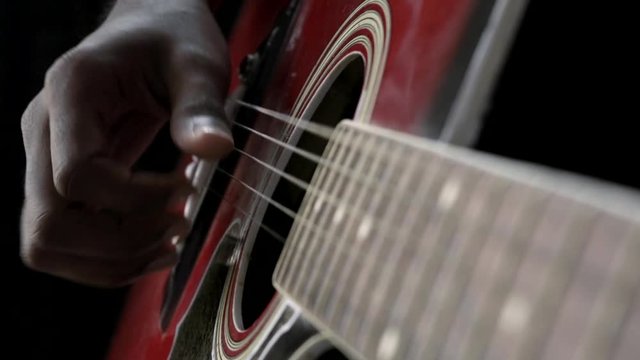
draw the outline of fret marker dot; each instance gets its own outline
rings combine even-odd
[[[346,211],[346,207],[342,204],[338,206],[335,213],[334,214],[333,221],[335,224],[340,223],[343,219]]]
[[[317,213],[321,210],[324,200],[323,196],[321,194],[316,200],[313,209],[314,212]]]
[[[372,218],[369,216],[365,216],[357,229],[356,240],[360,242],[365,240],[369,235],[371,231],[373,223],[372,222]]]
[[[449,210],[455,203],[458,198],[460,191],[460,182],[454,179],[451,179],[445,183],[439,195],[438,202],[438,207],[442,210]]]
[[[515,296],[509,299],[502,309],[499,320],[499,327],[504,331],[511,333],[517,333],[523,330],[528,323],[531,311],[529,303],[525,299]]]
[[[394,358],[398,349],[399,344],[400,340],[400,333],[398,329],[399,328],[391,327],[386,329],[380,339],[377,350],[377,358],[381,360],[385,360]]]

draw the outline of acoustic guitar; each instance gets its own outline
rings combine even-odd
[[[526,6],[526,0],[251,0],[217,4],[218,20],[231,24],[228,39],[234,73],[227,110],[233,124],[236,150],[217,164],[186,158],[184,169],[200,193],[185,204],[185,214],[193,223],[192,232],[180,245],[181,259],[174,269],[148,276],[133,287],[110,350],[109,359],[637,359],[640,353],[640,198],[637,192],[583,177],[483,153],[469,148],[476,138],[488,99]]]

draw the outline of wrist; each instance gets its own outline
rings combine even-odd
[[[208,10],[208,0],[117,0],[113,6],[108,16],[108,17],[124,15],[134,12],[159,13],[177,11],[199,11]]]

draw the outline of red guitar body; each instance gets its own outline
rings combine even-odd
[[[446,89],[462,88],[458,74],[466,69],[481,34],[472,32],[472,25],[485,3],[478,0],[390,0],[386,1],[342,0],[338,1],[308,0],[299,3],[294,11],[285,37],[270,78],[258,105],[297,118],[312,118],[323,100],[343,72],[349,71],[356,80],[346,80],[347,84],[357,83],[355,109],[348,115],[358,121],[372,122],[380,126],[423,136],[441,133],[445,127],[438,114],[451,112],[454,100],[444,95]],[[273,323],[283,318],[282,297],[271,289],[259,314],[245,317],[243,294],[247,295],[247,263],[241,259],[259,258],[261,254],[254,245],[261,241],[252,224],[261,222],[260,198],[242,184],[258,188],[261,180],[272,177],[269,170],[242,156],[232,174],[238,181],[230,181],[215,214],[188,277],[169,312],[165,311],[172,271],[153,274],[142,280],[132,288],[110,350],[109,359],[166,359],[174,356],[179,334],[186,325],[185,318],[189,312],[208,324],[211,338],[197,339],[195,334],[191,341],[209,342],[207,349],[221,358],[251,358],[265,347],[272,335]],[[246,56],[255,52],[268,36],[289,4],[288,0],[250,0],[241,9],[228,40],[234,73],[238,73]],[[215,305],[214,316],[208,319],[197,313],[195,298],[203,292],[213,267],[217,266],[216,254],[221,252],[222,241],[231,234],[236,239],[232,258],[237,260],[225,262],[226,272],[218,276],[223,283],[215,293],[220,297],[202,301]],[[282,168],[282,158],[271,143],[256,135],[249,135],[243,146],[244,151]],[[283,133],[283,127],[268,116],[257,115],[252,127],[262,133],[286,142],[296,142],[300,135],[293,132]],[[236,76],[229,89],[231,94],[243,84]],[[273,268],[263,267],[268,280]],[[333,125],[342,118],[323,120]],[[324,118],[333,109],[324,106]],[[335,118],[345,113],[336,110]],[[347,89],[346,94],[354,94],[353,89]],[[269,159],[262,154],[276,154]]]

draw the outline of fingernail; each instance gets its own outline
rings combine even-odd
[[[189,231],[190,227],[188,222],[185,218],[183,221],[178,221],[175,223],[165,232],[164,237],[165,240],[170,240],[173,246],[177,246],[185,238]]]
[[[153,272],[167,268],[173,265],[177,262],[177,255],[174,253],[169,253],[171,254],[164,255],[154,260],[147,265],[144,271],[146,273]]]
[[[198,135],[205,134],[213,135],[227,139],[232,142],[233,142],[232,136],[229,128],[223,120],[215,117],[205,115],[195,116],[192,120],[194,134]]]
[[[185,176],[188,180],[192,181],[195,174],[196,167],[198,163],[197,164],[197,160],[189,163],[185,168]]]

